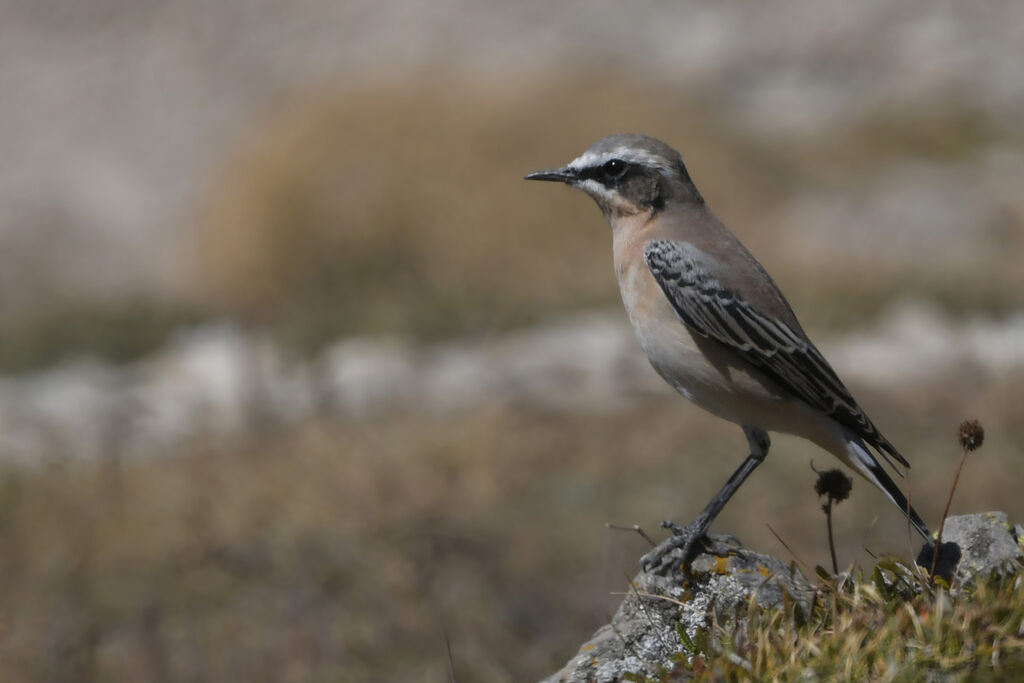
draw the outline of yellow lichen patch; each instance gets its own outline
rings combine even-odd
[[[768,569],[768,568],[763,565],[758,565],[758,570],[763,576],[768,577],[769,577],[771,573]]]
[[[728,569],[727,562],[727,558],[722,557],[718,557],[715,562],[715,566],[713,572],[717,574],[723,574],[727,573]]]
[[[587,644],[582,647],[583,652],[584,651],[589,651],[595,649],[595,646],[591,644]]]

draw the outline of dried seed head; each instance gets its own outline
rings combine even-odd
[[[815,486],[816,493],[820,496],[827,495],[830,500],[838,503],[848,498],[852,488],[852,479],[838,469],[831,469],[819,473]]]
[[[984,430],[978,420],[966,420],[960,424],[958,434],[958,439],[961,446],[965,451],[970,452],[980,448],[984,440]]]

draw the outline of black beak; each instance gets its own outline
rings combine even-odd
[[[528,180],[553,181],[571,183],[578,179],[576,173],[567,167],[565,168],[541,171],[530,173],[524,177]]]

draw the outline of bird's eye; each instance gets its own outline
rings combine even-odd
[[[603,165],[602,170],[606,177],[616,179],[620,177],[625,173],[627,166],[625,162],[619,159],[611,159]]]

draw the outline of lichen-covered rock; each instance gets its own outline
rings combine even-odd
[[[692,561],[687,572],[677,572],[665,577],[641,572],[634,579],[612,622],[599,629],[562,670],[547,678],[543,683],[610,683],[623,680],[625,674],[656,677],[673,666],[682,653],[693,652],[693,644],[716,635],[711,623],[728,624],[744,618],[746,604],[752,597],[761,607],[780,608],[789,604],[809,615],[813,604],[814,588],[798,570],[775,559],[743,548],[734,538],[711,534],[710,548]],[[993,570],[1016,566],[1023,560],[1024,527],[1009,524],[1006,513],[988,512],[947,518],[943,532],[943,543],[957,543],[961,552],[956,576],[961,583]],[[923,553],[926,565],[931,553]]]
[[[544,683],[608,683],[621,680],[628,673],[650,677],[673,666],[673,657],[687,651],[678,634],[682,629],[691,642],[708,633],[713,614],[721,620],[733,620],[752,597],[764,607],[781,607],[788,598],[808,615],[812,604],[813,588],[798,570],[774,558],[745,549],[729,537],[712,535],[712,549],[692,560],[688,572],[678,572],[666,577],[641,572],[635,577],[624,600],[610,623],[600,628],[563,669],[547,679]]]
[[[957,572],[958,579],[962,582],[968,581],[979,574],[1002,568],[1008,564],[1024,559],[1017,528],[1010,524],[1005,512],[987,512],[946,518],[942,536],[943,542],[953,542],[960,546],[962,554]]]

